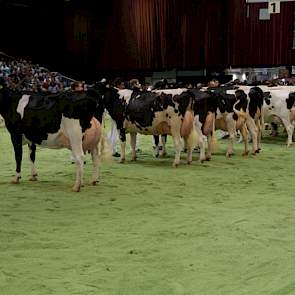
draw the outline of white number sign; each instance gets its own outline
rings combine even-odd
[[[270,14],[275,13],[273,14],[280,13],[280,1],[278,0],[270,0],[268,4],[268,11]]]

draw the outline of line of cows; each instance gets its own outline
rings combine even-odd
[[[95,186],[99,176],[99,156],[98,143],[103,140],[101,125],[104,111],[107,110],[110,115],[116,122],[120,137],[121,149],[121,162],[125,162],[126,133],[130,133],[132,159],[136,160],[136,134],[160,135],[167,134],[172,136],[175,149],[175,157],[172,165],[176,167],[180,164],[180,156],[183,139],[187,150],[187,163],[192,163],[192,152],[197,142],[200,149],[199,161],[210,160],[212,151],[214,132],[217,128],[229,132],[229,140],[226,155],[230,157],[233,153],[233,146],[237,130],[242,134],[244,145],[244,155],[248,154],[248,133],[252,139],[252,154],[258,153],[261,148],[261,134],[265,120],[276,116],[283,122],[288,134],[288,145],[292,145],[293,124],[295,117],[295,87],[282,86],[277,88],[242,86],[224,86],[216,88],[198,90],[194,89],[169,89],[148,91],[132,90],[127,89],[121,90],[98,83],[83,92],[66,91],[61,93],[48,95],[44,94],[22,93],[10,90],[2,79],[0,85],[0,113],[10,134],[15,153],[16,171],[13,182],[18,183],[21,177],[22,146],[27,143],[29,147],[29,157],[32,164],[31,180],[37,180],[37,172],[35,166],[36,145],[52,148],[67,148],[71,150],[76,163],[76,178],[72,191],[79,191],[83,183],[83,174],[84,156],[86,152],[91,152],[93,167],[91,182]]]

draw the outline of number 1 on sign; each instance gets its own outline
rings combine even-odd
[[[270,2],[269,0],[268,11],[271,14],[276,13],[280,13],[280,1],[276,0],[271,0]]]

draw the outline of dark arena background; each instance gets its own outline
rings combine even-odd
[[[295,153],[293,132],[295,123],[295,0],[66,0],[0,0],[0,295],[295,295]],[[167,133],[168,139],[158,136]],[[90,147],[83,146],[88,139]]]
[[[30,58],[35,62],[54,70],[79,78],[95,79],[105,75],[140,75],[140,77],[151,76],[153,71],[173,70],[206,70],[206,74],[213,72],[220,72],[229,67],[253,67],[290,66],[294,63],[295,53],[293,49],[294,13],[294,3],[290,1],[280,3],[280,13],[271,15],[270,20],[259,20],[260,8],[267,8],[267,3],[248,3],[244,0],[125,0],[94,1],[88,0],[49,1],[39,0],[0,0],[1,16],[0,22],[1,42],[1,50],[13,56]]]

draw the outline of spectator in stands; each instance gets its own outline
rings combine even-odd
[[[71,88],[74,92],[75,91],[79,92],[84,91],[84,86],[82,81],[76,81],[72,83]]]

